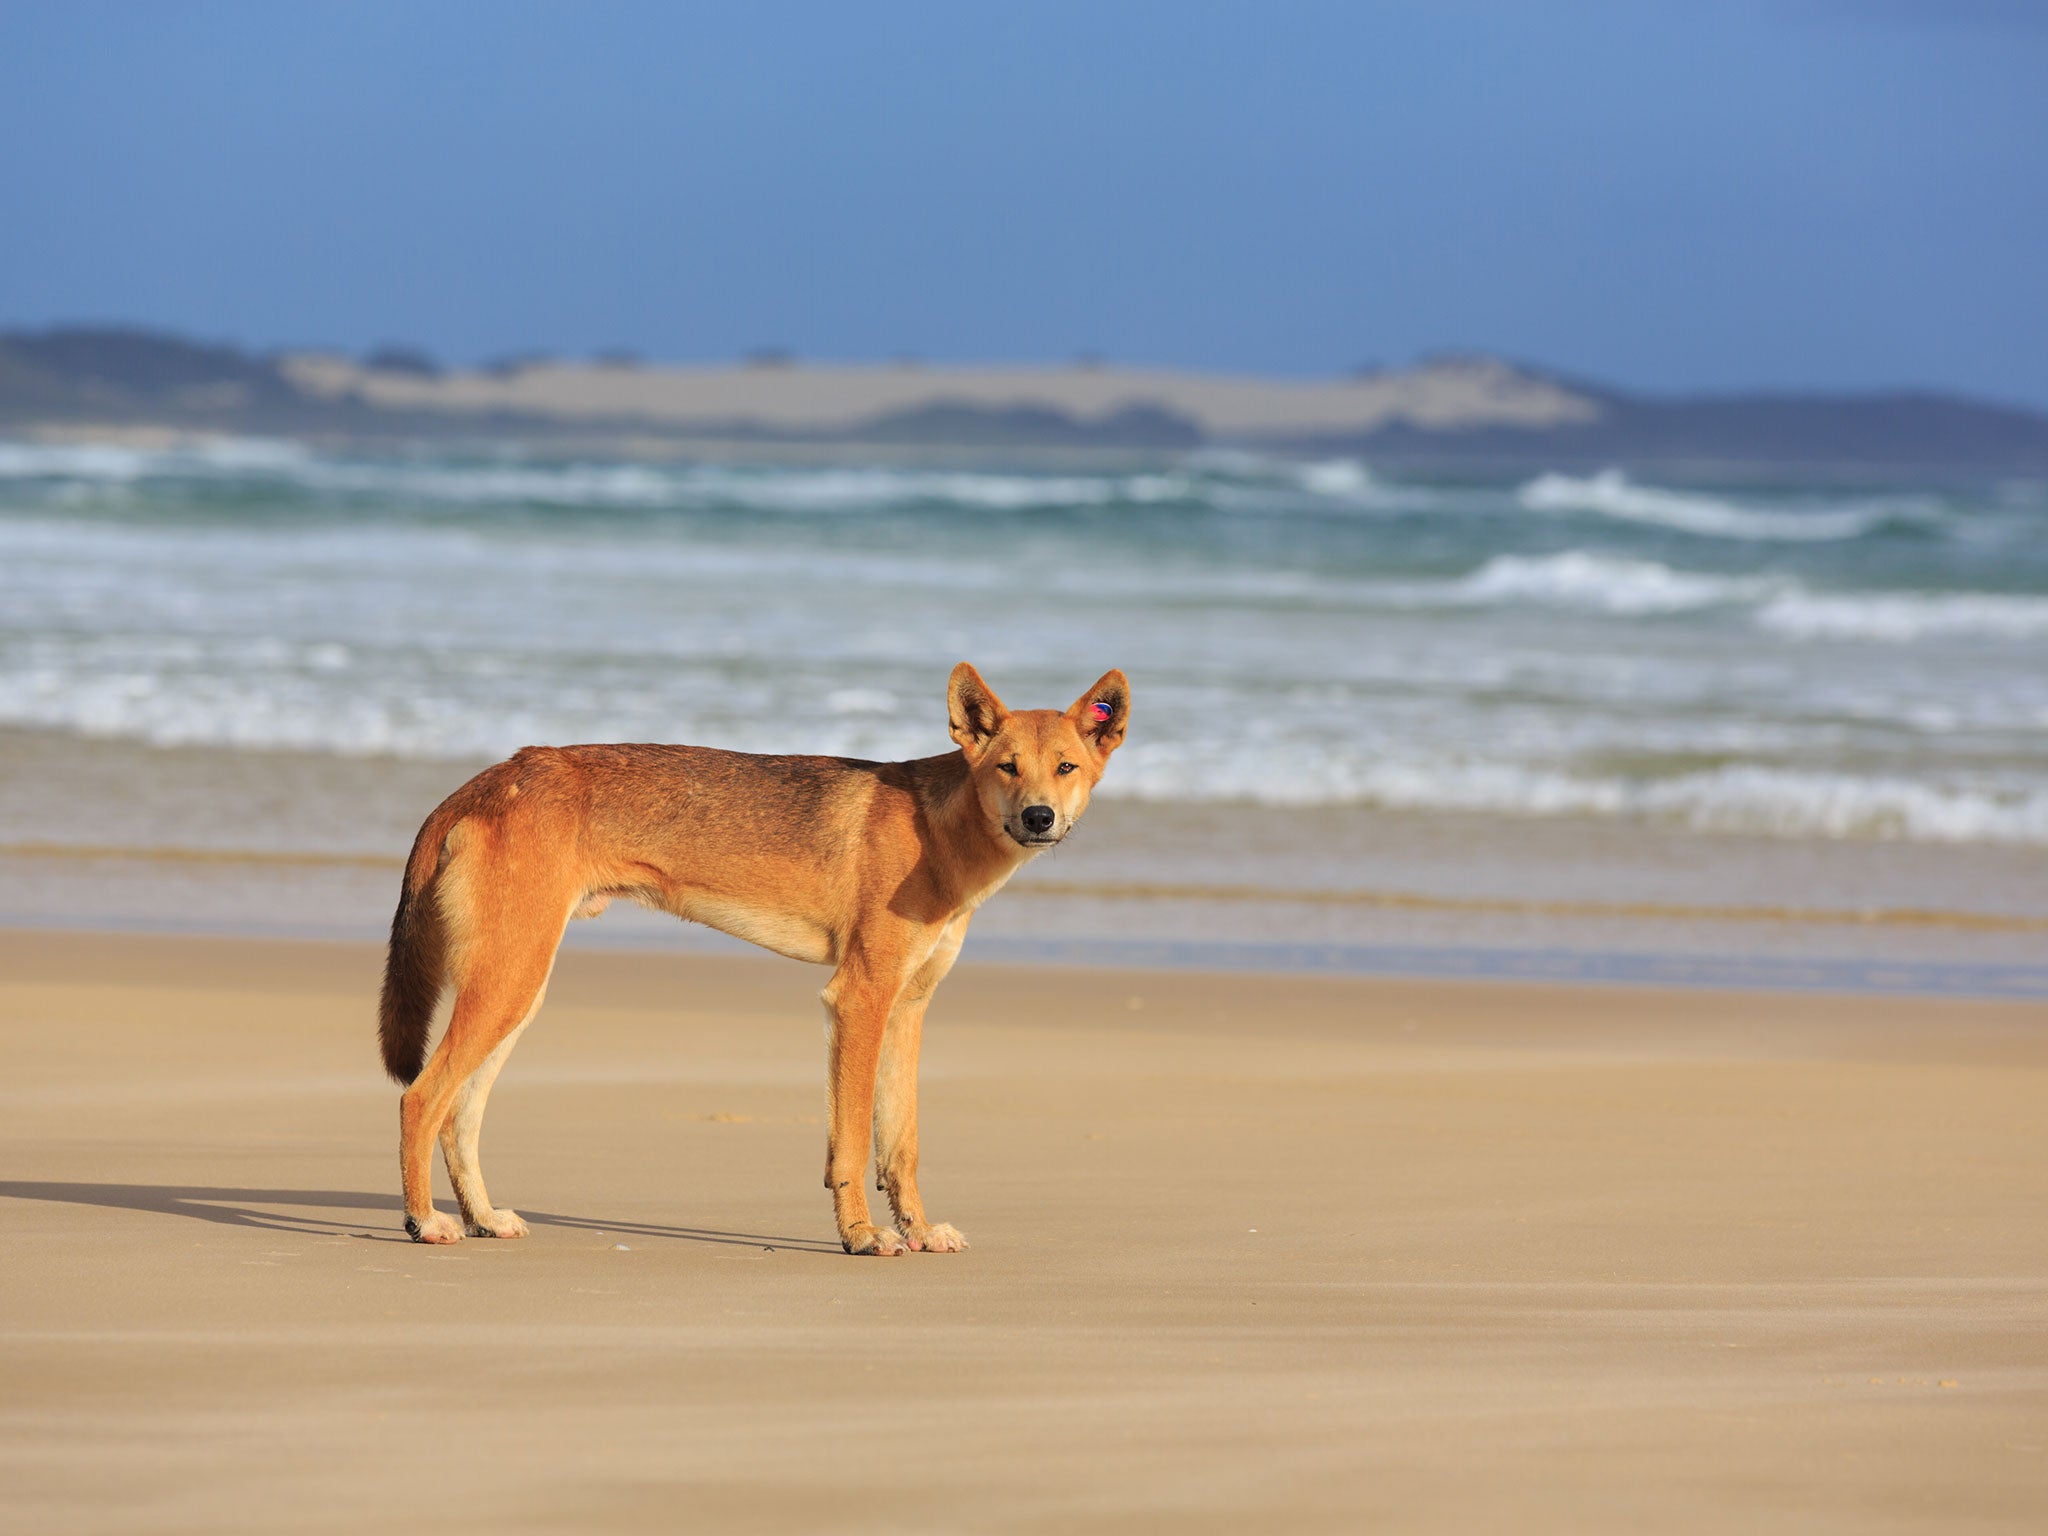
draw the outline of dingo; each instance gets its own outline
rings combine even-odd
[[[1130,691],[1123,673],[1112,669],[1067,710],[1009,711],[970,664],[953,669],[947,697],[955,752],[897,764],[648,744],[530,747],[465,783],[427,818],[412,847],[392,927],[379,1015],[383,1062],[402,1085],[400,1155],[407,1230],[422,1243],[525,1235],[522,1219],[491,1204],[477,1161],[479,1131],[490,1089],[519,1035],[539,1009],[567,920],[599,913],[617,895],[703,923],[793,958],[835,967],[822,995],[829,1034],[827,1184],[844,1248],[855,1255],[960,1250],[965,1240],[951,1225],[929,1223],[918,1192],[917,1065],[923,1017],[932,993],[955,961],[973,912],[1024,863],[1068,834],[1126,731]],[[902,1231],[874,1226],[862,1182],[870,1123],[878,1178]],[[437,1137],[465,1220],[460,1225],[431,1203],[431,1158]],[[444,1036],[428,1061],[426,1039],[442,993],[451,982],[456,996]]]

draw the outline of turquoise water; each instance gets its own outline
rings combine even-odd
[[[537,741],[655,739],[895,758],[946,749],[943,684],[953,661],[969,657],[1014,704],[1064,704],[1112,664],[1134,678],[1135,724],[1103,793],[1178,804],[1346,806],[1628,820],[1783,838],[2048,845],[2048,487],[1651,484],[1614,473],[1452,481],[1396,477],[1351,460],[1304,464],[1221,453],[1104,468],[563,461],[509,454],[369,458],[236,441],[178,452],[0,443],[0,725],[139,743],[468,761]]]

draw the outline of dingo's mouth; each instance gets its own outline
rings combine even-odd
[[[1033,835],[1006,828],[1013,841],[1028,848],[1040,848],[1052,846],[1061,841],[1063,834],[1055,834]]]

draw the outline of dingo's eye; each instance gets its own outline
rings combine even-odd
[[[1066,775],[1076,770],[1077,765],[1070,762],[1062,762],[1058,766],[1056,771],[1058,775]]]
[[[1016,776],[1019,771],[1015,762],[997,764],[1000,771],[1012,776]]]

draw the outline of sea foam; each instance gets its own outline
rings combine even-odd
[[[1498,555],[1455,585],[1452,594],[1465,603],[1514,602],[1562,607],[1625,616],[1668,614],[1757,601],[1785,588],[1784,580],[1768,576],[1738,577],[1682,571],[1655,561],[1576,550],[1540,557]]]
[[[1905,513],[1906,508],[1885,504],[1795,510],[1748,507],[1722,498],[1634,483],[1618,470],[1606,470],[1587,478],[1546,472],[1524,484],[1517,493],[1520,504],[1529,510],[1565,514],[1591,514],[1619,520],[1654,525],[1702,537],[1768,541],[1821,542],[1855,538]]]
[[[295,443],[273,439],[208,438],[168,448],[154,449],[115,444],[0,442],[0,480],[62,480],[127,483],[145,479],[293,472],[318,464],[315,456]]]
[[[1314,463],[1215,451],[1143,466],[746,465],[498,456],[341,458],[262,443],[167,449],[0,444],[0,723],[170,745],[480,759],[535,741],[650,739],[891,759],[944,749],[944,669],[967,655],[1013,698],[1056,701],[1112,663],[1138,680],[1139,721],[1103,792],[1161,799],[1636,818],[1772,835],[2047,843],[2047,574],[2037,510],[1958,492],[1849,505],[1820,487],[1773,501],[1551,475],[1521,485],[1402,481],[1347,458]],[[1923,538],[1847,540],[1874,519],[1921,520]]]
[[[2048,598],[1975,591],[1941,592],[1872,590],[1859,593],[1820,592],[1784,574],[1728,575],[1688,571],[1650,560],[1575,550],[1547,556],[1498,555],[1445,591],[1447,599],[1468,604],[1524,604],[1627,617],[1679,614],[1717,608],[1750,608],[1750,622],[1767,632],[1795,640],[1858,640],[1896,644],[1943,638],[1984,638],[2011,641],[2048,636]]]
[[[1374,480],[1367,468],[1358,460],[1349,458],[1312,462],[1298,466],[1298,477],[1304,488],[1319,495],[1337,498],[1345,498],[1363,495],[1373,488]]]
[[[1926,638],[1972,637],[2019,641],[2048,635],[2048,598],[1975,592],[1870,592],[1858,594],[1821,594],[1800,589],[1783,593],[1757,612],[1756,621],[1764,629],[1797,639],[1852,639],[1906,644]]]
[[[1933,784],[1887,776],[1739,764],[1661,778],[1636,778],[1481,759],[1379,761],[1328,759],[1276,777],[1270,770],[1228,775],[1241,798],[1278,806],[1356,805],[1383,809],[1527,816],[1633,817],[1708,832],[1774,836],[2048,845],[2048,791]],[[1186,773],[1148,772],[1142,763],[1106,793],[1175,801],[1190,798]]]
[[[1006,511],[1153,503],[1199,496],[1198,478],[1176,471],[1091,475],[1030,475],[872,467],[736,467],[702,464],[552,462],[512,457],[480,462],[322,457],[283,441],[222,439],[169,448],[0,442],[0,482],[44,480],[127,486],[150,480],[271,479],[312,495],[472,507],[500,505],[611,508],[741,509],[803,513],[858,511],[940,504],[975,510]],[[1310,466],[1340,480],[1346,460],[1337,466]]]

